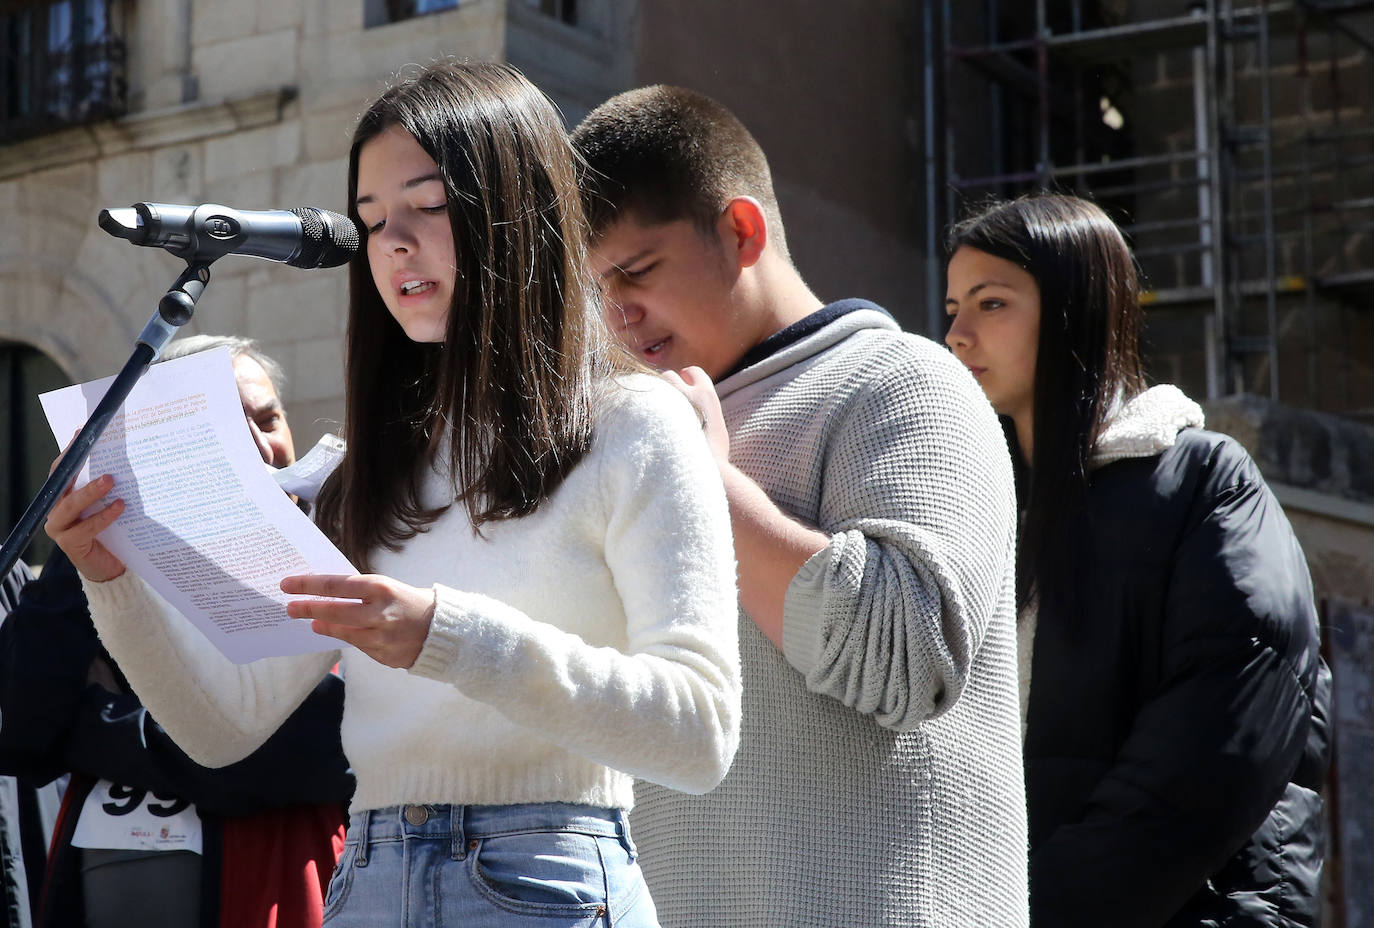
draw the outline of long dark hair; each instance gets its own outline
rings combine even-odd
[[[393,85],[360,118],[349,155],[348,210],[355,222],[359,155],[363,146],[391,127],[405,129],[435,161],[444,182],[456,254],[455,290],[442,345],[413,343],[391,316],[375,286],[364,249],[351,261],[346,363],[346,457],[320,493],[318,521],[359,569],[369,569],[369,556],[379,545],[395,550],[449,508],[422,500],[421,485],[432,462],[447,471],[476,531],[486,522],[528,515],[560,484],[590,446],[597,395],[609,376],[632,365],[612,344],[599,319],[598,294],[587,266],[587,232],[576,181],[573,152],[554,106],[516,70],[505,65],[444,61]],[[447,461],[435,461],[447,438]]]
[[[1138,270],[1120,229],[1097,205],[1074,196],[1042,194],[988,204],[950,229],[945,240],[949,256],[964,245],[1014,263],[1032,275],[1038,285],[1041,311],[1034,386],[1032,460],[1024,461],[1010,423],[1003,419],[1017,471],[1018,498],[1024,514],[1018,538],[1017,605],[1025,606],[1062,559],[1061,535],[1072,529],[1085,504],[1090,454],[1115,403],[1129,400],[1146,388],[1138,348],[1140,320]]]

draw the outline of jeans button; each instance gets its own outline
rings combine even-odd
[[[426,807],[422,805],[407,805],[404,810],[404,816],[407,822],[414,826],[419,826],[424,824],[429,817],[429,813]]]

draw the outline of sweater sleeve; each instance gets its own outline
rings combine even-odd
[[[314,688],[338,658],[338,651],[261,660],[238,666],[225,657],[178,612],[131,570],[106,583],[83,582],[92,616],[103,643],[146,708],[185,753],[200,765],[219,768],[243,759],[263,744]]]
[[[1303,555],[1280,506],[1247,459],[1237,480],[1229,474],[1173,554],[1162,636],[1161,682],[1136,710],[1132,725],[1114,760],[1084,804],[1081,818],[1058,828],[1038,846],[1030,861],[1033,919],[1038,924],[1144,926],[1165,923],[1263,823],[1297,769],[1308,740],[1322,670],[1311,584]]]
[[[604,556],[626,616],[625,649],[600,647],[485,595],[436,587],[436,610],[427,641],[411,672],[451,684],[568,750],[600,764],[682,791],[701,793],[714,788],[728,771],[738,740],[740,689],[734,560],[725,495],[698,421],[688,403],[663,382],[639,379],[631,397],[602,418],[592,452],[579,466],[598,467],[605,520]]]
[[[904,347],[890,362],[875,366],[849,399],[826,449],[817,527],[831,536],[828,545],[805,562],[788,587],[784,608],[784,656],[805,676],[807,687],[874,717],[885,727],[905,732],[945,710],[959,698],[988,625],[1003,599],[1014,562],[1014,489],[1004,434],[975,381],[943,352],[918,352]]]

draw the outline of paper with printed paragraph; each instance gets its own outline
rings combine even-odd
[[[353,566],[280,488],[266,469],[246,423],[227,349],[217,349],[151,365],[97,443],[75,483],[80,487],[97,475],[112,474],[116,484],[107,499],[123,498],[127,509],[100,537],[103,543],[189,620],[234,663],[339,648],[339,641],[312,633],[309,621],[288,618],[279,584],[284,576],[306,573],[355,574]],[[60,447],[85,423],[114,379],[108,378],[43,394],[39,399]]]

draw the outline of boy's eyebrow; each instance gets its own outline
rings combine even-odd
[[[419,185],[433,181],[443,181],[442,175],[436,171],[413,178],[405,182],[401,185],[401,189],[410,189]],[[355,199],[355,205],[365,204],[373,202],[375,198],[370,195],[365,195]]]
[[[654,245],[642,249],[634,254],[623,260],[618,262],[613,262],[609,268],[600,275],[603,279],[623,270],[627,267],[635,264],[651,253],[654,249]]]

